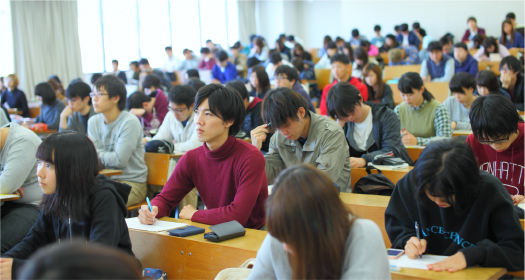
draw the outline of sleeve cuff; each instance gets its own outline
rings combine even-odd
[[[486,257],[486,251],[481,247],[471,247],[460,250],[464,255],[466,260],[467,266],[468,267],[474,266],[482,263],[483,261]]]

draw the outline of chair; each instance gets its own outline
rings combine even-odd
[[[389,63],[388,53],[384,52],[382,53],[379,54],[379,55],[383,60],[385,64],[385,66],[390,64]]]
[[[315,69],[315,73],[318,86],[319,90],[323,90],[325,86],[329,84],[330,75],[331,71],[330,69]]]
[[[320,60],[320,56],[319,58],[318,55],[319,48],[308,48],[307,51],[311,54],[312,58],[312,63],[313,61],[314,65]]]
[[[513,48],[509,49],[510,54],[515,57],[518,58],[518,52],[519,54],[518,48]]]
[[[40,112],[41,108],[39,107],[30,107],[29,110],[30,118],[35,118],[40,115]]]
[[[385,82],[392,79],[399,78],[405,73],[409,72],[413,72],[420,73],[421,67],[421,65],[400,65],[396,66],[385,66],[384,68],[383,77],[383,81]]]
[[[496,76],[500,76],[499,68],[500,64],[500,61],[479,61],[478,64],[478,70],[480,71],[485,70],[489,70],[495,74]]]
[[[438,102],[442,103],[450,96],[449,83],[447,82],[442,83],[438,83],[426,82],[428,83],[424,83],[425,88],[433,95]],[[389,84],[393,93],[394,104],[397,106],[397,105],[403,101],[401,98],[397,83],[393,84]]]
[[[177,70],[176,70],[173,72],[176,78],[176,81],[170,83],[173,85],[171,86],[180,85],[182,84],[180,72]]]

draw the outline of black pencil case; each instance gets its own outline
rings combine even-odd
[[[241,224],[234,220],[229,222],[224,223],[212,226],[208,228],[214,232],[205,233],[204,238],[214,242],[219,242],[238,237],[246,235],[246,231]]]

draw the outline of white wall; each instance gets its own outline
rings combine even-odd
[[[283,1],[259,1],[260,32],[268,41],[273,42],[282,31],[283,27],[286,34],[294,34],[302,39],[306,47],[321,47],[324,35],[340,36],[348,41],[352,29],[357,28],[370,39],[373,35],[373,27],[377,24],[381,25],[383,36],[394,31],[394,26],[403,23],[408,23],[411,28],[413,22],[418,21],[428,34],[437,39],[449,32],[455,35],[455,41],[460,41],[467,27],[466,21],[469,16],[476,16],[479,26],[486,29],[488,35],[499,37],[501,32],[501,24],[508,12],[515,12],[518,23],[524,23],[524,1],[431,1],[427,0],[411,1],[354,1],[336,0],[334,1]]]

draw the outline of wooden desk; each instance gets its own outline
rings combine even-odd
[[[461,271],[452,273],[446,272],[439,272],[424,270],[408,268],[401,268],[400,272],[391,271],[391,276],[393,280],[402,279],[404,280],[409,279],[445,279],[449,280],[464,279],[498,279],[506,273],[506,268],[494,268],[472,267]]]
[[[524,117],[525,116],[525,112],[523,111],[518,111],[519,115],[522,117]]]
[[[331,69],[314,69],[319,90],[321,91],[323,90],[325,86],[329,84],[330,78]]]
[[[411,170],[414,168],[410,166],[407,168],[405,168],[393,170],[381,170],[382,174],[384,175],[395,184],[402,178]],[[352,168],[351,171],[351,175],[352,189],[356,182],[361,178],[367,175],[366,168]],[[372,173],[377,173],[376,171],[372,171]]]
[[[459,136],[468,136],[473,133],[472,132],[471,130],[453,130],[453,132],[452,137]]]
[[[0,202],[11,201],[12,201],[20,199],[20,196],[16,197],[8,198],[2,198],[3,194],[1,195],[0,196]]]
[[[38,135],[42,135],[49,134],[57,133],[59,131],[57,130],[35,130],[34,132]]]
[[[104,169],[100,171],[99,174],[101,174],[110,177],[108,176],[122,175],[122,170],[114,170],[108,169]]]
[[[22,115],[23,113],[22,111],[18,111],[17,109],[8,108],[10,109],[7,109],[7,110],[9,114],[18,115]]]
[[[383,76],[383,81],[385,82],[389,80],[391,80],[395,78],[400,78],[404,73],[411,72],[415,72],[419,74],[421,69],[421,65],[399,65],[395,66],[386,66],[384,67]]]
[[[29,110],[30,118],[35,118],[40,115],[40,112],[41,108],[39,107],[30,107]]]
[[[226,268],[238,267],[248,259],[255,258],[258,250],[267,234],[266,231],[247,229],[245,236],[217,243],[212,242],[205,240],[203,234],[196,235],[183,238],[171,236],[166,232],[147,232],[130,229],[129,232],[133,251],[135,255],[142,263],[142,267],[148,267],[159,268],[167,272],[168,279],[214,279],[217,274],[222,270]],[[160,220],[180,222],[203,228],[209,233],[209,225],[200,224],[185,220],[169,218],[164,217]]]
[[[480,71],[485,70],[489,70],[495,74],[496,76],[500,76],[499,68],[500,64],[500,61],[479,61],[478,64],[478,70]]]
[[[406,149],[409,155],[409,156],[412,160],[414,162],[419,158],[421,153],[425,147],[417,146],[406,146]]]

